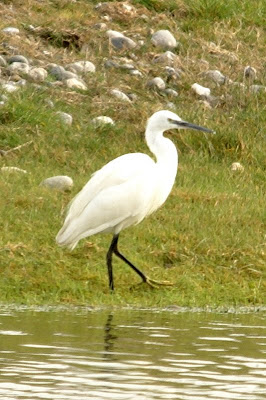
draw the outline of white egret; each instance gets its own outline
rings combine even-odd
[[[63,226],[57,235],[56,240],[59,245],[74,249],[80,239],[99,233],[113,233],[113,238],[106,257],[110,290],[114,289],[112,266],[112,257],[113,253],[130,266],[142,279],[146,283],[152,286],[161,285],[169,285],[169,282],[160,282],[150,279],[119,252],[117,244],[120,232],[131,225],[138,224],[147,216],[159,208],[165,201],[170,193],[175,180],[178,164],[178,156],[176,148],[172,141],[163,136],[164,131],[172,129],[192,129],[207,132],[213,132],[212,130],[183,121],[175,113],[163,110],[155,113],[148,119],[145,135],[147,145],[156,158],[156,162],[146,154],[140,153],[132,153],[123,155],[109,162],[94,174],[83,188],[70,203],[67,215]]]

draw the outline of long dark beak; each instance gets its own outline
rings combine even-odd
[[[215,134],[216,132],[207,128],[199,126],[195,124],[184,121],[171,120],[171,123],[173,123],[178,126],[177,127],[185,129],[190,129],[197,130],[201,131]]]

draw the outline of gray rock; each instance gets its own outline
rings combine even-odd
[[[94,73],[96,69],[94,64],[89,61],[78,61],[67,65],[65,68],[67,70],[76,74],[81,74]]]
[[[120,68],[120,65],[116,62],[112,60],[106,60],[104,64],[104,67],[107,68]]]
[[[208,70],[205,75],[217,84],[219,85],[223,85],[226,81],[226,77],[218,70]]]
[[[30,69],[29,65],[25,63],[21,62],[14,62],[7,67],[7,72],[8,70],[9,74],[28,74],[28,73]]]
[[[147,87],[153,89],[164,90],[166,87],[166,85],[163,79],[159,77],[155,77],[147,82]]]
[[[66,71],[65,68],[59,65],[55,64],[49,64],[48,67],[48,71],[50,75],[51,75],[57,80],[61,81],[67,79],[76,78],[76,79],[78,78],[77,74],[74,73],[69,71]]]
[[[118,50],[123,50],[132,49],[136,47],[136,43],[131,39],[127,37],[115,37],[110,39],[112,46]]]
[[[38,83],[42,82],[46,79],[48,74],[46,70],[43,68],[40,67],[36,68],[32,68],[28,73],[28,78],[35,82],[39,82]]]
[[[177,97],[178,96],[178,92],[176,90],[169,88],[168,88],[164,90],[164,93],[168,95],[169,96],[173,97]]]
[[[182,73],[183,72],[179,69],[176,69],[172,67],[166,66],[165,68],[165,72],[166,70],[168,76],[167,81],[172,80],[176,80],[181,79]]]
[[[57,112],[56,113],[56,114],[62,123],[68,126],[71,126],[73,121],[73,117],[69,114],[64,112],[59,111]]]
[[[10,57],[9,57],[7,61],[10,65],[11,64],[15,62],[19,62],[22,63],[29,64],[29,62],[27,58],[22,55],[14,55]]]
[[[106,23],[97,23],[93,25],[93,28],[99,30],[106,30],[107,28],[107,27]]]
[[[244,78],[248,79],[253,81],[254,80],[256,79],[257,73],[256,69],[254,67],[248,66],[246,68],[245,66],[244,73]]]
[[[159,30],[152,35],[151,42],[157,47],[168,49],[175,48],[177,45],[177,41],[169,30]]]
[[[48,188],[62,191],[66,191],[71,190],[71,189],[73,185],[73,181],[70,177],[66,176],[53,176],[55,177],[50,177],[44,180],[40,183],[40,186],[43,186]]]
[[[180,60],[178,56],[170,51],[167,51],[162,54],[155,56],[154,60],[152,61],[155,63],[165,64],[172,65],[176,62],[180,62]]]

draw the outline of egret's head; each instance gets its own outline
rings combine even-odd
[[[172,112],[167,110],[162,110],[155,113],[149,118],[147,127],[148,126],[150,130],[163,132],[167,130],[174,129],[192,129],[210,133],[215,133],[215,132],[207,128],[196,125],[182,120],[179,116]]]

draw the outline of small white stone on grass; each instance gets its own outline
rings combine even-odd
[[[5,83],[1,85],[2,89],[6,92],[11,93],[17,91],[20,87],[15,85],[15,83],[13,82],[8,82],[10,83]]]
[[[147,82],[147,87],[154,89],[163,90],[166,88],[166,85],[163,79],[159,77],[155,77]]]
[[[178,56],[170,51],[166,51],[166,52],[160,55],[155,56],[154,60],[152,61],[155,63],[168,64],[172,64],[176,62],[180,62],[180,60]]]
[[[28,78],[35,82],[42,82],[46,79],[48,74],[46,70],[45,69],[40,67],[35,67],[37,68],[32,68],[28,73]]]
[[[194,83],[191,87],[194,91],[197,94],[201,96],[209,96],[211,92],[209,88],[204,87],[196,83]]]
[[[71,89],[86,90],[87,90],[87,86],[81,80],[74,78],[69,78],[71,79],[67,79],[64,81],[66,86]]]
[[[151,41],[156,47],[167,48],[175,48],[177,45],[177,41],[169,30],[159,30],[152,35]]]
[[[164,90],[164,93],[170,96],[171,97],[176,97],[178,96],[178,92],[176,90],[169,88],[168,88]]]
[[[122,100],[122,101],[131,103],[131,101],[129,97],[124,93],[121,91],[117,89],[113,89],[109,92],[112,93],[110,94],[114,96],[120,100]]]
[[[11,74],[28,74],[30,68],[28,64],[21,62],[13,62],[8,66],[7,71]]]
[[[59,111],[55,114],[59,117],[60,121],[66,125],[71,126],[73,121],[73,117],[69,114],[64,112]]]
[[[1,30],[3,31],[1,32],[12,35],[16,35],[20,33],[18,32],[20,32],[18,28],[12,27],[7,27]]]
[[[266,92],[266,87],[262,85],[252,85],[251,84],[250,89],[251,92],[257,94],[255,93],[264,92],[262,91]]]
[[[131,39],[127,37],[123,34],[117,31],[112,30],[108,30],[106,33],[109,38],[111,43],[113,46],[114,47],[119,50],[132,49],[136,47],[136,43]]]
[[[226,79],[226,77],[218,70],[210,70],[206,72],[206,76],[212,80],[219,85],[223,85],[225,83]]]
[[[66,191],[71,190],[71,189],[73,185],[73,179],[67,176],[55,176],[46,179],[41,182],[40,185],[51,189],[54,189],[62,191]]]
[[[108,125],[113,125],[115,124],[113,120],[110,117],[106,116],[100,116],[93,118],[92,123],[97,127],[106,125],[110,124]]]
[[[232,162],[231,169],[233,171],[244,171],[244,168],[242,164],[238,162],[234,162],[233,164]]]
[[[74,73],[79,74],[94,73],[96,69],[95,65],[92,62],[88,61],[79,61],[66,65],[65,69]]]

